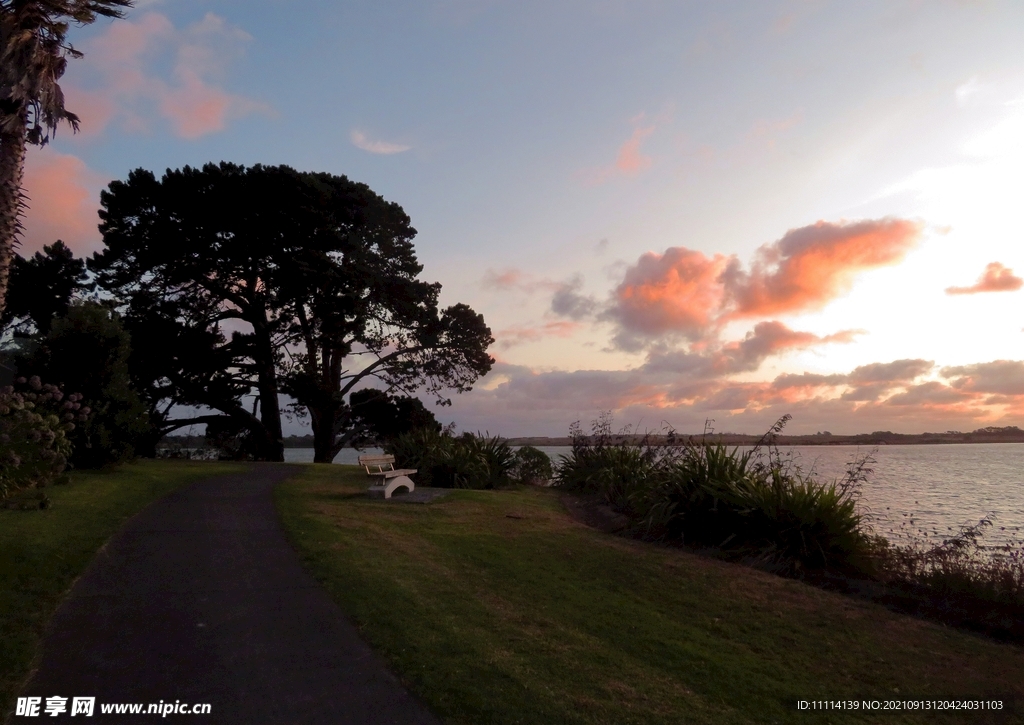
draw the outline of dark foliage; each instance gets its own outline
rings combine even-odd
[[[515,453],[514,461],[512,469],[512,476],[516,481],[527,484],[542,485],[547,485],[553,476],[553,467],[549,456],[535,447],[527,445],[519,448]]]
[[[18,361],[18,370],[54,381],[65,389],[75,390],[83,396],[82,403],[93,411],[87,421],[79,424],[68,436],[73,446],[71,461],[75,467],[94,468],[130,458],[134,455],[137,441],[149,432],[149,422],[145,409],[131,385],[128,370],[128,359],[131,352],[131,340],[116,314],[106,307],[94,302],[72,304],[66,316],[55,319],[49,333]]]
[[[84,260],[76,258],[63,242],[59,240],[52,245],[45,245],[42,252],[37,252],[30,258],[15,256],[12,263],[10,280],[6,305],[0,320],[0,329],[13,328],[15,335],[26,336],[34,332],[44,336],[48,333],[55,318],[66,314],[69,306],[77,294],[87,288]]]
[[[380,444],[416,429],[429,429],[440,432],[442,427],[432,412],[426,408],[419,399],[406,396],[392,396],[375,389],[362,389],[351,394],[349,400],[355,427],[362,426],[365,430],[365,434],[352,438],[349,445],[358,446],[365,444]]]
[[[364,432],[348,401],[351,392],[373,377],[391,391],[425,390],[443,403],[442,390],[464,391],[492,365],[485,351],[492,340],[483,319],[463,304],[440,310],[437,302],[440,286],[416,279],[421,270],[410,242],[415,233],[402,209],[345,177],[297,172],[287,167],[245,167],[224,163],[167,172],[159,181],[149,171],[137,170],[125,182],[115,181],[101,197],[105,250],[90,262],[100,285],[124,303],[125,319],[160,320],[166,338],[195,346],[190,360],[165,358],[166,369],[146,372],[150,409],[170,410],[173,404],[204,405],[233,420],[230,427],[245,426],[260,447],[260,457],[280,460],[283,453],[278,393],[288,393],[298,401],[297,412],[310,414],[317,460],[330,462],[339,449]],[[242,323],[247,332],[222,336],[221,325],[230,320]],[[243,408],[241,396],[252,391],[258,396],[258,411]],[[163,433],[194,422],[163,420]]]
[[[854,570],[867,558],[871,543],[855,506],[862,468],[853,468],[846,480],[829,483],[816,483],[782,458],[770,439],[782,429],[789,417],[783,418],[752,451],[742,454],[719,445],[688,442],[680,446],[655,446],[646,441],[634,442],[628,431],[613,437],[608,417],[596,421],[591,435],[583,435],[577,423],[572,430],[573,450],[559,465],[555,483],[567,489],[600,494],[608,503],[631,518],[636,532],[648,537],[717,549],[731,558],[756,561],[773,570],[794,573],[806,570]],[[676,439],[670,431],[667,440]]]
[[[511,484],[515,458],[514,452],[503,440],[483,435],[466,433],[458,438],[430,427],[411,431],[384,443],[385,451],[395,456],[396,467],[417,469],[415,479],[418,485],[448,488],[489,489],[505,487]]]

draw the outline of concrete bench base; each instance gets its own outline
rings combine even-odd
[[[404,475],[389,477],[385,479],[380,483],[371,486],[368,490],[368,496],[372,498],[377,498],[390,499],[393,493],[399,489],[405,488],[409,494],[415,490],[415,485],[409,477]]]

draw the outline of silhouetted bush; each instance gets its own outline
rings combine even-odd
[[[538,485],[545,485],[553,478],[553,467],[549,456],[535,447],[526,445],[515,451],[511,474],[512,478],[519,483]]]
[[[122,327],[116,314],[103,305],[93,302],[72,303],[65,315],[54,320],[48,333],[17,360],[19,370],[34,374],[80,393],[84,404],[92,409],[92,415],[68,435],[72,444],[71,463],[78,468],[94,468],[134,457],[135,441],[149,430],[148,415],[136,392],[130,385],[127,362],[131,351],[129,334]]]

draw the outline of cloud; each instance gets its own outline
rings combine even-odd
[[[818,310],[834,299],[850,291],[856,275],[866,270],[899,263],[920,238],[924,226],[920,222],[888,218],[848,223],[829,223],[824,221],[787,232],[779,241],[760,247],[749,273],[743,271],[735,258],[722,276],[728,300],[732,307],[729,317],[752,317]]]
[[[855,384],[883,384],[908,382],[927,374],[936,367],[934,362],[921,359],[903,359],[885,363],[873,363],[855,368],[847,377],[848,381]]]
[[[538,326],[518,325],[504,329],[496,333],[497,346],[501,349],[507,349],[524,343],[537,342],[547,337],[567,338],[572,336],[580,326],[578,323],[566,321],[551,321]]]
[[[58,153],[49,147],[34,149],[27,157],[23,186],[27,199],[28,208],[24,221],[22,253],[37,251],[61,238],[79,257],[102,247],[98,226],[99,193],[110,180],[89,168],[76,156]]]
[[[796,350],[829,343],[850,343],[854,341],[855,336],[864,332],[860,330],[847,330],[826,336],[819,336],[809,332],[794,331],[779,321],[760,322],[740,341],[727,343],[716,353],[715,368],[718,372],[727,373],[750,371],[756,370],[764,360],[771,356],[787,350]]]
[[[540,291],[558,290],[563,285],[546,278],[539,278],[516,268],[507,268],[500,271],[491,269],[487,270],[481,282],[481,286],[485,289],[505,291],[515,291],[530,294]]]
[[[656,129],[656,124],[640,125],[646,117],[642,112],[632,120],[634,127],[632,134],[619,148],[614,162],[610,165],[588,170],[581,173],[580,177],[586,185],[599,185],[617,176],[634,177],[648,170],[653,164],[653,158],[643,153],[641,149],[643,143]]]
[[[634,128],[633,134],[620,148],[614,166],[615,170],[629,176],[636,175],[650,168],[653,162],[652,158],[641,153],[640,148],[643,141],[656,129],[652,126]]]
[[[957,104],[962,107],[967,105],[973,97],[977,95],[983,89],[978,80],[977,75],[959,86],[955,90],[955,96]]]
[[[257,112],[271,112],[268,104],[225,91],[221,85],[229,65],[244,54],[244,48],[253,38],[213,13],[208,13],[199,21],[180,31],[163,13],[150,12],[135,21],[126,20],[111,24],[107,31],[85,44],[86,60],[73,66],[76,79],[85,74],[85,82],[68,83],[68,107],[75,112],[82,108],[83,132],[89,135],[102,132],[109,123],[117,121],[122,131],[149,132],[157,119],[167,122],[175,134],[183,138],[192,139],[225,129],[229,121]]]
[[[602,410],[611,410],[621,422],[657,429],[663,420],[684,432],[699,432],[708,418],[714,419],[716,430],[752,433],[762,432],[783,414],[793,414],[792,433],[829,429],[836,433],[858,433],[884,429],[908,432],[967,430],[988,425],[1018,425],[1024,410],[1024,361],[997,361],[941,370],[940,379],[920,379],[934,373],[934,364],[924,360],[900,360],[861,366],[843,374],[787,373],[766,382],[734,381],[718,375],[707,364],[707,357],[679,351],[665,351],[651,356],[646,363],[627,370],[536,371],[527,367],[498,363],[491,375],[500,383],[481,387],[452,401],[462,426],[486,428],[508,435],[564,435],[571,420],[595,418]],[[871,400],[844,394],[860,386],[888,386],[887,392]]]
[[[613,303],[607,314],[620,326],[617,342],[623,348],[634,349],[640,346],[636,339],[676,334],[692,339],[701,338],[716,321],[725,297],[725,289],[720,279],[733,259],[719,254],[709,258],[701,252],[673,246],[660,255],[652,252],[646,253],[626,271],[623,280],[613,293]]]
[[[973,294],[985,292],[1014,291],[1021,289],[1024,284],[1024,279],[1014,275],[1012,270],[997,262],[992,262],[987,265],[984,272],[975,284],[969,287],[949,287],[945,289],[946,294],[953,295]]]
[[[915,380],[930,373],[935,367],[934,362],[921,359],[902,359],[887,363],[875,363],[855,368],[844,380],[851,387],[842,396],[842,400],[857,401],[875,401],[897,388],[906,386]]]
[[[735,320],[815,311],[850,290],[857,275],[867,270],[899,262],[921,237],[922,225],[917,222],[888,218],[855,222],[828,223],[823,221],[787,232],[780,240],[758,248],[749,272],[745,270],[738,257],[718,254],[712,257],[684,247],[671,247],[662,254],[647,252],[624,275],[604,316],[617,322],[616,344],[624,349],[641,349],[653,339],[676,336],[693,341],[715,335],[725,323]]]
[[[583,279],[581,275],[576,275],[571,279],[559,285],[556,289],[551,301],[551,311],[558,315],[577,320],[593,317],[599,309],[599,303],[594,297],[580,294],[583,284]]]
[[[955,388],[975,393],[988,393],[1015,396],[1024,396],[1024,361],[999,360],[987,363],[942,368],[941,373],[943,377],[952,380],[951,385]]]
[[[411,146],[376,140],[371,140],[361,131],[355,129],[351,131],[350,138],[353,144],[358,148],[373,154],[390,155],[401,153],[410,150]]]

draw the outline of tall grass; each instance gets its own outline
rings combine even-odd
[[[874,555],[876,576],[887,586],[895,603],[903,607],[939,618],[949,623],[981,630],[1002,638],[1024,640],[1024,543],[1018,537],[992,551],[982,545],[984,530],[992,526],[992,519],[984,518],[975,525],[963,525],[957,533],[937,544],[927,544],[923,540],[911,538],[897,545],[879,539]]]

